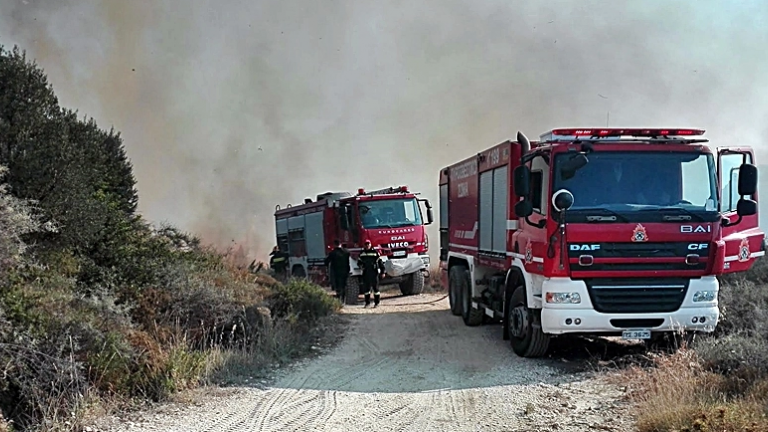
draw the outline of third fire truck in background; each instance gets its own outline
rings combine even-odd
[[[461,315],[465,324],[473,327],[486,321],[501,320],[504,335],[519,356],[534,357],[546,354],[551,336],[569,334],[621,336],[626,339],[658,340],[673,333],[713,332],[719,319],[717,274],[746,271],[764,252],[764,234],[758,226],[757,175],[752,148],[740,146],[710,149],[701,129],[646,129],[553,129],[531,144],[521,132],[515,142],[505,141],[440,171],[440,258],[453,314]]]
[[[365,240],[371,240],[372,246],[381,252],[388,277],[380,281],[381,285],[398,284],[403,295],[420,294],[424,287],[430,261],[428,253],[429,243],[425,227],[433,222],[432,206],[427,199],[420,199],[405,186],[400,186],[371,191],[361,188],[354,194],[347,192],[328,192],[317,196],[315,202],[308,197],[303,204],[284,208],[276,207],[275,217],[277,241],[282,250],[290,252],[288,272],[295,277],[308,277],[318,284],[328,285],[328,270],[324,265],[324,259],[333,246],[334,239],[339,239],[350,252],[350,265],[352,273],[348,279],[345,304],[356,304],[359,292],[361,270],[357,267],[357,259]],[[423,217],[419,203],[424,203],[426,208],[426,222]]]

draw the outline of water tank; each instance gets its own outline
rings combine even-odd
[[[352,194],[348,192],[328,192],[321,194],[317,195],[317,199],[318,201],[323,200],[328,200],[333,201],[352,196]]]

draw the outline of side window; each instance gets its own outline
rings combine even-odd
[[[732,153],[730,154],[722,154],[720,158],[720,167],[721,207],[721,212],[728,212],[735,211],[740,197],[738,193],[739,171],[741,163],[751,163],[751,154]],[[752,199],[752,196],[744,196],[748,199]]]
[[[531,192],[530,191],[531,196],[529,198],[533,208],[536,212],[544,214],[542,207],[542,187],[543,173],[540,171],[532,171],[531,174],[531,178],[530,182]]]
[[[530,198],[534,211],[543,215],[546,216],[548,212],[548,201],[547,196],[549,177],[549,166],[544,157],[538,156],[532,160],[531,167],[531,196]]]

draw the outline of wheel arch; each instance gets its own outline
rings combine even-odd
[[[510,275],[515,274],[517,278],[522,278],[523,285],[526,291],[526,296],[527,306],[532,309],[541,309],[541,302],[536,299],[532,275],[528,272],[526,270],[523,263],[519,258],[515,258],[512,263],[512,265],[507,274],[507,289],[510,282],[520,282],[520,279],[510,279]]]
[[[502,336],[503,340],[509,340],[510,338],[508,323],[508,312],[510,301],[515,289],[519,286],[522,285],[525,290],[527,295],[529,291],[526,287],[527,286],[523,269],[513,265],[507,272],[505,283],[504,299],[503,303],[502,328]]]

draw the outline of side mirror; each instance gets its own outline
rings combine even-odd
[[[587,165],[589,161],[585,154],[577,153],[567,160],[561,164],[559,169],[562,179],[568,179],[573,177],[577,171]]]
[[[758,171],[755,165],[749,164],[742,164],[739,169],[738,191],[740,196],[751,196],[757,192],[758,175]],[[737,206],[741,204],[741,200],[737,205]]]
[[[521,165],[514,169],[514,188],[515,194],[519,197],[524,198],[528,196],[530,192],[530,171],[527,166]]]
[[[558,212],[567,211],[573,206],[574,202],[574,196],[568,190],[564,189],[560,189],[553,195],[552,200],[553,208]]]
[[[533,214],[533,209],[532,205],[530,201],[524,200],[516,203],[514,209],[515,213],[518,218],[526,218]]]
[[[434,222],[434,218],[433,211],[431,207],[428,207],[427,210],[427,225],[431,224]]]
[[[347,207],[339,207],[340,227],[344,230],[349,230],[349,214],[348,212],[349,208]]]
[[[757,214],[758,208],[756,201],[741,198],[737,203],[737,215],[741,217],[754,215]],[[740,190],[741,188],[741,180],[740,182]]]
[[[425,199],[423,201],[427,209],[431,209],[433,208],[429,200]]]

